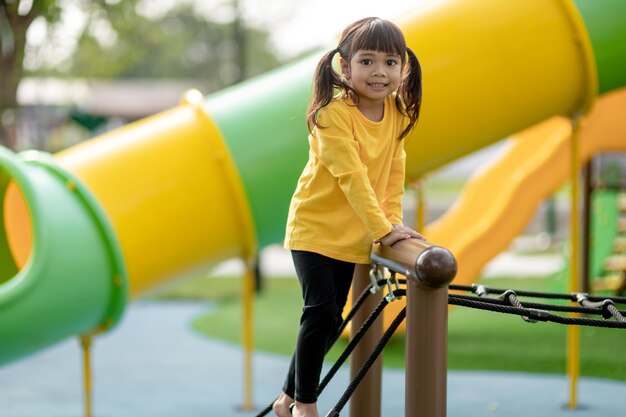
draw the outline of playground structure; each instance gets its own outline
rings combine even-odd
[[[353,378],[339,401],[326,416],[338,417],[348,400],[352,399],[350,415],[356,417],[374,417],[380,415],[381,401],[381,369],[378,357],[402,321],[406,321],[405,370],[405,417],[445,417],[447,413],[447,330],[448,304],[520,316],[526,323],[549,322],[569,325],[568,329],[589,326],[626,329],[625,312],[618,310],[616,304],[626,305],[626,298],[595,296],[582,292],[552,293],[498,289],[479,284],[467,285],[450,284],[457,271],[455,259],[446,249],[418,241],[402,241],[390,248],[378,246],[372,251],[371,280],[346,316],[343,327],[351,320],[359,326],[341,356],[324,377],[318,388],[320,393],[349,354],[351,357],[351,373]],[[384,332],[378,317],[387,306],[394,305],[396,300],[406,296],[406,305],[396,315]],[[366,320],[357,319],[358,312],[367,303],[366,299],[386,285],[388,290],[384,297],[374,297],[380,300]],[[569,300],[572,305],[550,304],[522,301],[519,296],[555,300]],[[355,275],[356,283],[363,283],[368,274],[367,268],[357,268]],[[470,292],[477,296],[460,295],[458,291]],[[268,408],[256,416],[262,417],[267,414]],[[601,316],[604,320],[594,319],[593,315]],[[398,279],[396,275],[403,275],[407,279]],[[384,270],[389,271],[389,277],[385,278]],[[362,352],[368,352],[362,360]],[[499,297],[489,297],[497,293]]]
[[[309,95],[311,76],[319,54],[204,98],[195,91],[184,96],[181,106],[111,132],[50,157],[38,152],[13,153],[3,150],[0,154],[3,230],[0,249],[0,364],[14,361],[69,337],[107,331],[121,318],[125,303],[162,283],[235,256],[243,258],[251,272],[258,248],[281,241],[289,198],[307,154],[304,114]],[[626,15],[626,4],[620,1],[566,0],[519,2],[445,0],[420,9],[398,21],[423,65],[425,88],[423,112],[420,123],[407,142],[407,181],[413,181],[447,163],[513,134],[515,145],[478,180],[470,183],[461,200],[438,223],[426,226],[424,233],[433,243],[450,249],[458,261],[460,280],[473,280],[485,263],[499,253],[524,228],[539,204],[567,180],[569,170],[600,152],[626,150],[626,126],[621,115],[626,105],[626,75],[620,68],[626,57],[626,32],[619,17]],[[580,141],[581,153],[573,162],[567,157],[572,136]]]

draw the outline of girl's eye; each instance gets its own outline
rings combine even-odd
[[[372,61],[369,59],[364,59],[360,61],[362,62],[361,63],[364,65],[370,65]]]
[[[387,65],[391,66],[398,65],[398,62],[394,60],[388,60],[387,63]]]

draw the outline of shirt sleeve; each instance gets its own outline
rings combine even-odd
[[[398,141],[394,154],[388,183],[384,198],[382,202],[382,207],[388,220],[393,224],[401,224],[403,218],[402,201],[404,194],[405,171],[406,161],[406,154],[404,148],[404,139]]]
[[[316,128],[310,138],[310,144],[312,151],[332,176],[336,178],[341,189],[354,210],[374,239],[378,239],[384,236],[392,230],[392,225],[379,204],[369,179],[366,165],[361,160],[359,156],[359,144],[354,137],[349,115],[331,107],[325,107],[319,111],[318,123],[323,128]]]

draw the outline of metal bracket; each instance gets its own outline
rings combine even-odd
[[[372,265],[372,267],[369,272],[369,274],[371,285],[369,291],[373,294],[377,293],[380,289],[381,288],[378,284],[379,280],[383,279],[382,267],[378,265]]]
[[[387,285],[388,293],[385,298],[389,302],[391,302],[396,300],[400,300],[404,297],[402,296],[396,296],[394,293],[394,288],[393,288],[395,285],[395,290],[400,290],[400,287],[399,282],[396,276],[396,272],[391,271],[390,274],[390,278],[388,278],[386,283]]]

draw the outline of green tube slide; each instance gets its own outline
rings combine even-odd
[[[115,236],[99,206],[77,179],[56,165],[47,154],[31,151],[17,155],[0,147],[0,193],[4,201],[11,182],[15,183],[21,192],[29,213],[33,244],[29,258],[21,269],[16,265],[8,243],[5,223],[0,231],[0,262],[3,281],[0,286],[0,365],[35,352],[73,335],[106,330],[119,321],[126,303],[126,274]]]
[[[223,134],[237,166],[245,168],[240,173],[250,204],[257,231],[258,242],[261,247],[281,241],[283,236],[289,201],[308,154],[307,130],[303,121],[311,91],[312,74],[318,61],[318,53],[311,57],[267,73],[260,77],[209,96],[206,102],[206,110],[213,117]]]
[[[599,95],[626,85],[625,61],[626,57],[626,26],[625,22],[626,16],[626,2],[622,0],[575,0],[576,5],[582,17],[590,37],[595,58],[598,75]]]

